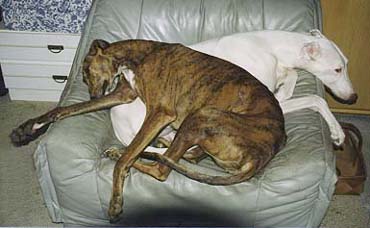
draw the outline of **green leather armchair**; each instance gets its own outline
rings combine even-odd
[[[268,165],[263,171],[249,181],[231,186],[212,186],[198,183],[173,171],[166,182],[160,182],[132,168],[125,182],[124,202],[124,214],[119,224],[133,226],[258,226],[262,227],[273,226],[315,227],[319,225],[327,209],[332,196],[336,180],[334,158],[331,147],[330,135],[326,124],[318,114],[308,109],[285,115],[288,144]],[[82,62],[92,40],[99,38],[112,42],[123,39],[138,38],[190,44],[228,34],[257,30],[270,29],[304,32],[314,28],[321,28],[321,17],[320,2],[315,0],[142,0],[95,0],[91,9],[69,77],[68,82],[59,105],[63,106],[89,99],[87,88],[82,82],[81,69]],[[53,124],[42,139],[34,156],[39,180],[48,211],[53,221],[73,225],[104,226],[109,225],[107,214],[112,185],[112,174],[114,162],[100,157],[100,152],[113,145],[120,145],[114,135],[107,110],[69,118]],[[317,94],[323,97],[323,86],[317,79],[307,72],[299,71],[299,79],[294,93],[295,97],[310,94]],[[224,171],[217,168],[212,161],[206,159],[198,165],[185,164],[203,172],[220,174]]]

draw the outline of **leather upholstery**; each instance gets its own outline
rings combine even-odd
[[[166,182],[160,182],[133,169],[125,183],[123,225],[177,226],[182,225],[210,226],[214,225],[235,226],[285,226],[314,227],[319,225],[329,204],[336,180],[330,136],[326,124],[319,115],[308,109],[286,115],[286,126],[288,137],[288,144],[268,165],[262,172],[247,182],[230,186],[211,186],[199,183],[173,172]],[[315,0],[189,0],[96,0],[93,5],[86,26],[60,105],[67,105],[88,99],[87,87],[81,82],[81,64],[92,40],[99,38],[112,42],[117,40],[133,38],[150,39],[188,44],[231,33],[265,29],[278,29],[302,32],[321,27],[319,2]],[[53,221],[73,225],[108,225],[107,214],[112,184],[112,173],[115,162],[100,158],[100,152],[109,147],[120,143],[115,139],[107,110],[66,119],[52,125],[40,143],[35,155],[35,162],[45,201]],[[299,71],[300,76],[293,97],[309,94],[323,95],[323,85],[307,72]],[[213,174],[226,174],[209,159],[196,166],[184,163],[192,168]]]

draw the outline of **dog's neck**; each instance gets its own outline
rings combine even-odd
[[[154,50],[163,45],[163,44],[156,42],[144,40],[124,40],[126,41],[121,41],[114,43],[112,43],[110,47],[106,49],[106,54],[111,56],[115,60],[114,62],[115,66],[114,66],[117,71],[120,66],[127,66],[125,67],[135,72],[136,67],[142,62],[142,59]]]
[[[283,33],[270,37],[263,36],[264,38],[270,45],[272,53],[279,59],[279,63],[288,68],[300,68],[305,69],[307,62],[303,59],[301,55],[303,46],[307,43],[312,42],[319,39],[318,37],[312,36],[308,34],[301,34],[297,33],[283,32]]]

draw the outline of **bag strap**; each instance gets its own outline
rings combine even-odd
[[[345,131],[347,130],[349,135],[350,134],[353,133],[357,138],[358,142],[353,138],[355,137],[348,137],[352,144],[353,145],[355,146],[355,150],[357,153],[358,158],[359,156],[361,169],[363,169],[366,178],[367,174],[366,169],[364,161],[364,156],[362,151],[363,139],[361,133],[357,127],[350,123],[344,122],[340,122],[340,124]],[[356,162],[356,161],[354,158],[354,162]]]
[[[358,141],[357,144],[352,137],[349,137],[349,138],[353,144],[354,145],[356,146],[356,150],[358,151],[362,151],[363,139],[361,133],[357,127],[350,123],[344,122],[340,122],[341,127],[342,125],[343,130],[346,130],[352,133],[357,137]]]

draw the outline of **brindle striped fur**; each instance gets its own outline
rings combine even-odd
[[[45,125],[65,117],[93,111],[133,101],[138,96],[146,104],[147,114],[141,129],[117,162],[114,171],[112,196],[108,213],[112,222],[121,214],[123,200],[122,196],[124,179],[131,166],[160,180],[166,180],[172,168],[189,177],[208,184],[227,185],[241,182],[250,178],[257,172],[282,148],[286,140],[283,115],[278,103],[271,92],[262,84],[243,69],[223,60],[194,51],[182,45],[140,40],[122,41],[110,44],[97,39],[92,45],[84,63],[84,80],[88,85],[92,100],[67,107],[58,108],[40,117],[30,120],[12,132],[11,138],[14,143],[20,145],[27,144],[42,128],[35,127],[34,123]],[[217,164],[229,172],[231,177],[209,176],[192,171],[177,163],[187,150],[197,144],[200,150],[212,157]],[[164,155],[142,152],[167,124],[178,130],[177,135]],[[103,96],[105,89],[112,84],[114,75],[120,65],[125,65],[135,73],[135,88],[131,88],[129,83],[122,76],[116,89],[109,95]],[[149,164],[136,161],[139,156],[158,161],[160,163]]]

